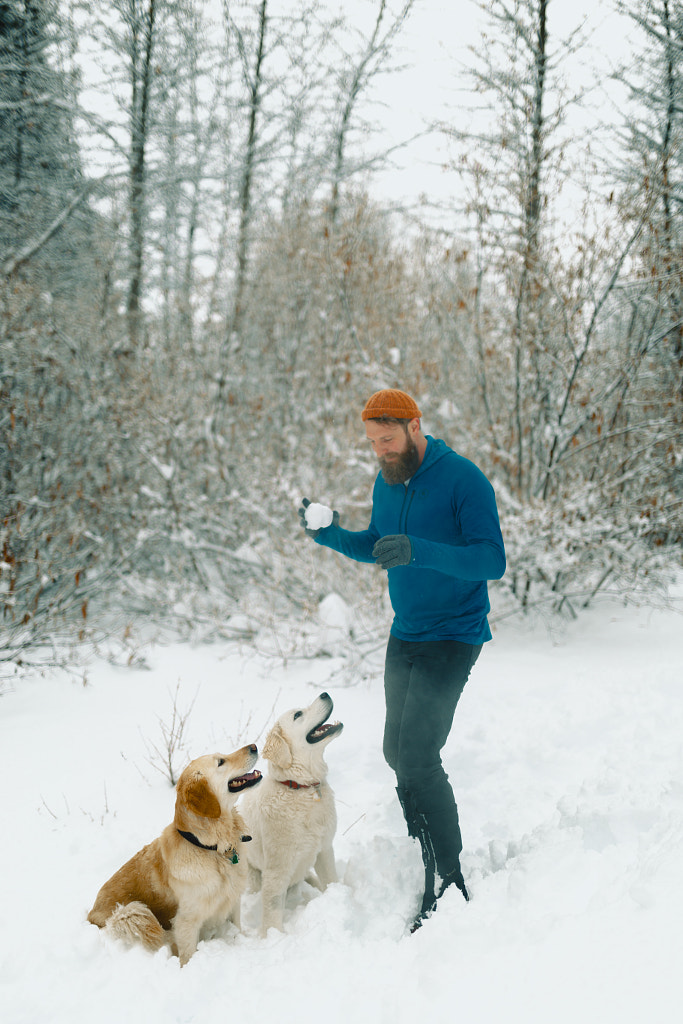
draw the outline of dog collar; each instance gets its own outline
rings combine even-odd
[[[315,782],[311,784],[304,784],[298,783],[293,780],[277,780],[283,785],[291,789],[301,789],[316,788],[320,787],[321,783],[319,782]]]
[[[218,848],[217,844],[211,845],[204,844],[192,833],[177,829],[177,832],[185,839],[194,845],[202,849],[209,851],[217,852]],[[239,858],[237,852],[234,848],[230,847],[223,854],[234,864],[239,863]],[[249,841],[251,837],[244,836],[241,841]]]

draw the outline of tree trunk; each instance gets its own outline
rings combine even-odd
[[[239,195],[239,224],[236,257],[236,272],[232,310],[228,320],[226,335],[223,346],[217,401],[220,407],[223,401],[230,356],[239,349],[245,291],[248,273],[250,232],[253,214],[252,197],[256,158],[258,117],[262,98],[263,66],[265,51],[265,38],[267,22],[267,0],[261,0],[259,11],[258,40],[253,75],[249,83],[249,119],[245,153]]]
[[[129,339],[132,351],[137,352],[141,330],[141,303],[145,230],[146,151],[149,128],[149,109],[155,22],[157,11],[157,0],[148,0],[148,6],[141,23],[134,17],[132,29],[133,33],[131,139],[129,190],[130,235],[129,252],[130,265],[127,306],[127,315]],[[142,53],[139,52],[139,37],[140,29],[142,34]]]

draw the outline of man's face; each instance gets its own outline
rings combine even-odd
[[[366,420],[366,434],[378,459],[381,471],[386,482],[391,485],[403,482],[411,477],[419,467],[420,461],[419,453],[411,435],[411,429],[415,423],[419,429],[419,420],[414,420],[407,424]]]

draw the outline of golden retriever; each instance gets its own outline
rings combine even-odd
[[[88,921],[129,943],[140,942],[152,952],[168,945],[184,966],[193,955],[201,938],[207,937],[229,919],[240,927],[240,900],[247,883],[247,864],[243,854],[243,844],[249,840],[244,822],[234,808],[239,794],[261,781],[261,772],[252,771],[258,757],[257,747],[251,744],[229,755],[216,754],[199,757],[186,767],[178,779],[174,821],[152,842],[136,854],[103,885],[88,916]]]
[[[245,794],[239,806],[252,841],[246,851],[252,890],[261,889],[262,917],[261,933],[264,937],[272,926],[282,931],[285,898],[289,887],[305,879],[322,890],[337,878],[333,848],[333,840],[336,828],[336,811],[333,791],[326,781],[327,767],[324,758],[325,746],[344,729],[341,722],[328,723],[334,703],[327,693],[322,693],[308,708],[290,710],[281,715],[267,736],[262,753],[269,764],[268,773],[259,787]]]

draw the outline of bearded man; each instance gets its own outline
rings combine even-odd
[[[462,842],[457,806],[440,755],[450,731],[456,706],[484,643],[491,639],[487,581],[501,578],[505,571],[505,554],[493,488],[477,466],[440,441],[422,433],[420,411],[412,396],[398,389],[385,389],[372,394],[361,413],[367,436],[381,468],[374,485],[371,520],[366,531],[343,530],[336,511],[331,526],[309,530],[304,513],[310,501],[304,499],[298,513],[308,536],[358,562],[375,562],[388,572],[389,595],[394,613],[386,654],[384,680],[386,708],[383,754],[396,776],[398,796],[410,835],[419,840],[425,871],[424,895],[410,931],[415,931],[435,909],[443,893],[453,884],[469,899],[460,864]]]

